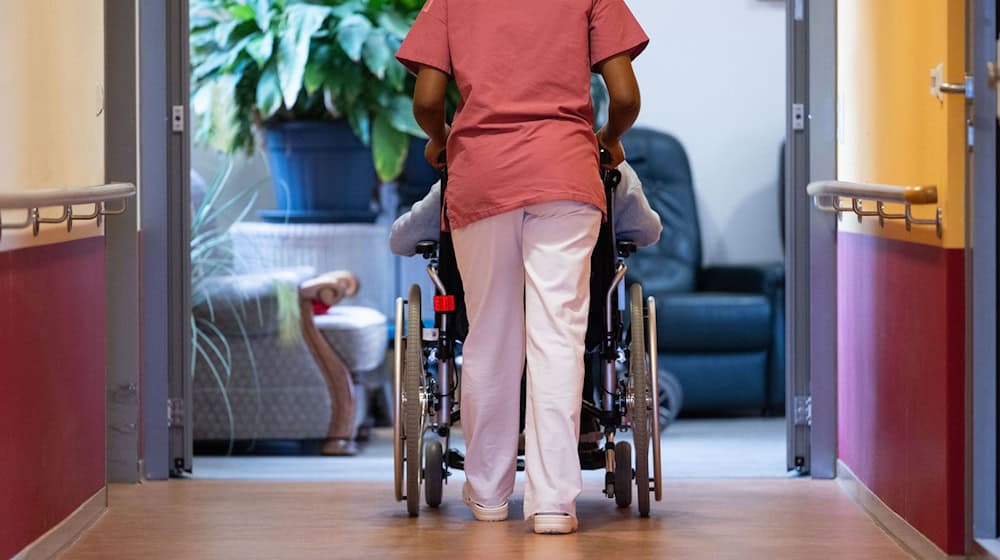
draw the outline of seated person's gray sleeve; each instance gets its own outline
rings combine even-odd
[[[433,186],[428,194],[424,198],[413,205],[410,211],[399,217],[393,224],[389,242],[392,253],[401,256],[414,256],[416,252],[416,244],[422,241],[438,241],[440,237],[441,225],[441,199],[440,181]]]
[[[624,163],[618,168],[622,175],[622,180],[616,192],[615,201],[615,220],[616,238],[623,240],[631,240],[639,247],[645,247],[655,244],[659,239],[662,232],[662,223],[659,215],[651,208],[643,191],[640,179],[628,163]]]

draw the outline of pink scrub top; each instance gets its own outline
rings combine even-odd
[[[458,229],[476,221],[530,205],[558,200],[572,200],[588,203],[606,212],[603,187],[599,177],[599,163],[590,92],[590,74],[597,64],[623,52],[636,58],[648,45],[648,38],[623,0],[428,0],[396,56],[413,73],[425,65],[441,70],[455,78],[462,98],[447,145],[449,181],[446,204],[451,229]]]

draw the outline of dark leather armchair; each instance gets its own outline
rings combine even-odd
[[[638,128],[625,135],[624,142],[628,159],[642,180],[645,192],[653,209],[659,213],[664,227],[660,241],[656,245],[642,250],[630,260],[630,277],[643,283],[645,293],[656,297],[660,367],[676,374],[684,390],[684,412],[707,413],[748,411],[781,412],[784,405],[784,267],[780,263],[752,266],[703,267],[697,207],[687,153],[678,140],[669,134]]]

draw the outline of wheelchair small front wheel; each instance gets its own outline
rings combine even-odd
[[[626,441],[620,441],[615,444],[615,458],[614,489],[616,505],[621,508],[626,508],[630,507],[632,500],[632,451],[631,444]]]
[[[426,442],[424,449],[424,470],[425,500],[428,506],[436,509],[442,503],[444,473],[443,447],[441,442],[437,440],[431,440]]]
[[[628,412],[632,428],[635,451],[635,479],[639,514],[643,517],[649,517],[650,507],[649,447],[650,441],[651,415],[655,413],[648,405],[649,382],[645,347],[646,341],[644,330],[644,304],[641,284],[634,283],[630,289],[631,340],[629,350],[629,407]]]
[[[404,353],[404,399],[403,408],[405,427],[406,457],[406,489],[407,509],[410,516],[419,515],[423,432],[425,411],[421,400],[423,392],[424,376],[422,344],[421,291],[419,285],[412,285],[408,301],[406,343]]]

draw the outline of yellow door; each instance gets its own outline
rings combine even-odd
[[[934,228],[922,227],[907,233],[901,222],[888,223],[881,231],[877,220],[867,220],[860,227],[855,220],[844,220],[841,229],[944,247],[963,247],[965,234],[964,217],[966,137],[965,133],[966,101],[963,94],[942,94],[941,98],[931,93],[931,72],[940,66],[945,83],[963,84],[965,76],[966,24],[965,0],[839,0],[838,5],[838,174],[840,180],[895,185],[937,186],[943,215],[943,239],[938,239]],[[915,218],[934,218],[934,209],[914,209]]]

